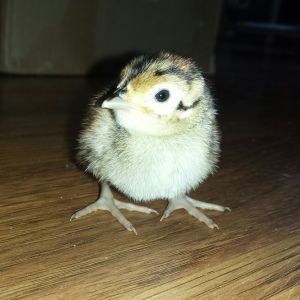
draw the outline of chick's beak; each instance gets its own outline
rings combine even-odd
[[[125,110],[136,109],[136,107],[127,101],[118,96],[109,100],[105,100],[102,104],[102,108],[104,108],[116,110]]]

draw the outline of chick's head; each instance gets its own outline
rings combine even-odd
[[[114,110],[117,121],[120,125],[132,132],[137,132],[152,135],[167,135],[177,133],[193,125],[200,113],[206,108],[204,93],[204,80],[199,70],[191,60],[180,56],[164,52],[154,56],[141,56],[136,58],[132,61],[122,70],[119,82],[112,98],[103,102],[102,107]]]

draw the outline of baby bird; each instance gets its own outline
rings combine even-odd
[[[162,52],[156,55],[136,57],[121,72],[118,84],[100,95],[92,102],[89,114],[85,122],[85,126],[79,137],[79,160],[85,166],[87,171],[92,173],[101,184],[101,193],[98,200],[74,214],[71,219],[77,219],[98,209],[110,211],[113,216],[128,230],[136,233],[135,227],[123,216],[119,209],[124,209],[148,213],[158,213],[153,209],[131,203],[126,203],[115,199],[110,189],[110,184],[135,201],[146,202],[157,199],[168,199],[168,205],[162,216],[161,221],[169,216],[174,210],[183,208],[190,214],[211,228],[219,228],[214,222],[196,208],[221,211],[230,210],[229,208],[192,199],[186,195],[207,178],[207,176],[215,171],[219,154],[219,135],[216,123],[214,103],[207,86],[201,73],[194,62],[190,59],[166,52]]]

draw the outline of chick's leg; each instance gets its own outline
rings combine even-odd
[[[106,182],[101,182],[101,193],[99,199],[93,203],[82,209],[78,211],[72,215],[70,220],[77,219],[88,214],[97,210],[106,210],[110,212],[127,230],[132,231],[136,234],[138,234],[133,226],[122,214],[119,209],[126,209],[132,211],[137,211],[149,214],[153,212],[158,213],[153,209],[142,206],[137,205],[130,203],[126,203],[118,200],[114,198],[109,186]]]
[[[179,209],[185,209],[188,213],[196,218],[200,221],[205,223],[208,227],[213,229],[214,228],[219,229],[218,225],[214,223],[214,221],[209,218],[204,214],[197,209],[198,208],[211,210],[215,210],[223,212],[227,210],[227,211],[231,211],[229,207],[225,207],[215,204],[213,204],[196,200],[193,199],[187,196],[183,196],[178,198],[169,200],[169,203],[161,218],[161,221],[169,216],[174,210]]]

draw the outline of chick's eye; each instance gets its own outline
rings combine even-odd
[[[157,93],[156,92],[155,99],[160,102],[165,102],[170,96],[170,94],[168,90],[164,89],[162,90]]]

